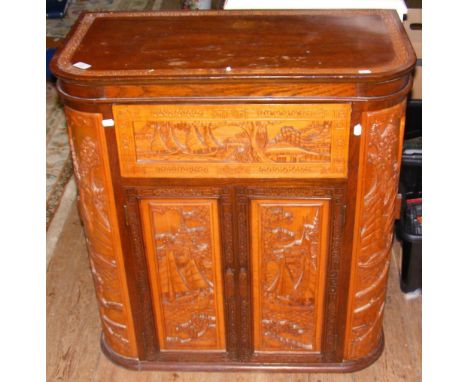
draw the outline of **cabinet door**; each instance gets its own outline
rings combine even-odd
[[[153,302],[154,313],[159,341],[160,350],[225,350],[225,337],[220,250],[220,242],[217,201],[208,199],[145,199],[140,202],[146,252]]]
[[[328,247],[329,225],[329,201],[320,199],[272,200],[251,200],[252,252],[251,250],[254,347],[254,352],[280,352],[319,353],[321,349],[324,291]]]

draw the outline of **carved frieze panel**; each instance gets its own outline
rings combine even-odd
[[[224,320],[217,202],[213,200],[169,199],[145,199],[140,202],[146,250],[157,330],[161,350],[225,350]]]
[[[348,139],[351,108],[349,104],[312,104],[272,105],[117,105],[113,107],[122,175],[126,177],[208,177],[223,178],[228,177],[299,178],[308,177],[343,178],[347,176]]]
[[[403,133],[405,103],[390,108],[373,112],[368,112],[363,115],[363,138],[361,155],[360,182],[358,186],[355,230],[348,314],[348,321],[346,357],[352,359],[363,357],[376,348],[381,340],[383,314],[388,273],[393,235],[394,213],[398,185],[401,149]]]
[[[329,234],[329,200],[302,200],[252,200],[252,283],[254,314],[254,349],[259,352],[320,352],[321,348],[324,293]]]
[[[117,222],[115,212],[112,189],[108,168],[107,149],[102,129],[100,114],[81,112],[65,107],[68,124],[70,143],[79,195],[79,207],[85,231],[91,269],[93,275],[104,335],[107,343],[113,350],[122,355],[135,358],[137,354],[133,325],[128,298]]]

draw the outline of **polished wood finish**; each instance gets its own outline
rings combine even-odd
[[[101,345],[105,354],[119,364],[136,369],[347,371],[363,368],[377,359],[383,348],[382,322],[399,163],[404,121],[404,103],[411,86],[415,56],[394,11],[294,11],[83,14],[51,66],[58,77],[58,87],[70,114],[87,117],[69,121],[72,137],[86,135],[92,125],[91,140],[97,142],[99,163],[93,166],[93,179],[103,179],[111,230],[100,232],[92,228],[98,219],[83,218],[90,244],[110,238],[116,267],[106,269],[109,286],[126,314],[116,317],[122,325],[120,335],[129,340],[126,348],[105,327]],[[89,210],[100,208],[102,188],[93,186],[87,200]],[[75,166],[79,175],[85,157],[76,154]],[[217,27],[225,34],[205,33],[206,26]],[[92,65],[84,70],[72,66],[78,60]],[[102,119],[112,119],[116,125],[102,126]]]
[[[122,177],[210,177],[269,178],[324,177],[335,178],[346,177],[350,108],[349,104],[300,105],[193,105],[135,106],[117,105],[113,107]]]
[[[313,201],[307,200],[254,200],[252,204],[252,269],[254,348],[256,352],[270,351],[275,352],[320,352],[323,314],[323,303],[328,237],[329,202],[320,200]]]
[[[226,79],[210,78],[209,82],[198,80],[189,80],[181,82],[166,81],[158,83],[150,83],[144,86],[122,84],[118,86],[97,83],[90,85],[78,84],[71,82],[59,81],[57,86],[62,96],[69,101],[73,102],[79,101],[83,105],[91,102],[100,104],[113,103],[140,104],[144,102],[166,103],[171,102],[209,102],[222,101],[228,103],[237,103],[243,101],[271,102],[270,97],[275,97],[275,101],[288,101],[302,102],[319,101],[361,102],[382,100],[383,95],[387,99],[391,96],[400,97],[407,92],[407,88],[412,86],[410,80],[411,76],[408,74],[395,80],[374,83],[334,82],[329,83],[305,81],[301,79],[278,79],[266,82],[259,79]]]
[[[94,279],[101,317],[103,332],[107,342],[120,354],[127,357],[136,357],[136,346],[131,311],[131,303],[128,296],[118,227],[116,219],[113,191],[109,176],[109,168],[106,144],[101,125],[102,118],[100,114],[80,112],[67,108],[65,109],[69,130],[70,144],[79,196],[79,204],[81,216],[88,239],[89,262]]]
[[[383,10],[317,10],[309,11],[242,11],[99,13],[84,14],[79,20],[73,33],[55,65],[57,76],[72,79],[106,79],[114,81],[117,76],[126,79],[153,79],[173,77],[225,76],[229,77],[288,76],[293,75],[332,78],[359,78],[367,80],[377,77],[396,76],[409,71],[413,63],[413,56],[407,36],[395,12]],[[77,62],[84,62],[92,66],[88,70],[81,70],[72,65]]]
[[[391,108],[363,114],[364,143],[361,147],[360,181],[358,185],[354,247],[354,253],[351,274],[349,315],[347,323],[346,356],[349,359],[359,358],[373,349],[380,340],[388,272],[393,234],[394,219],[404,127],[404,119],[405,101]]]
[[[421,380],[421,297],[407,300],[400,290],[397,266],[398,262],[399,245],[395,244],[389,272],[388,295],[384,318],[385,336],[385,349],[380,358],[370,367],[354,373],[326,373],[316,369],[314,374],[305,371],[293,373],[289,370],[278,371],[273,375],[265,369],[252,373],[227,372],[225,371],[195,372],[175,370],[169,371],[142,370],[138,372],[121,367],[110,361],[100,349],[99,340],[101,329],[92,276],[89,270],[85,238],[76,209],[72,208],[68,217],[65,221],[47,271],[47,340],[46,353],[47,357],[46,376],[47,381],[91,381],[110,382],[121,381],[144,382],[167,381],[187,382],[198,380],[209,382],[219,382],[227,380],[234,380],[240,382],[267,382],[273,380],[281,382],[300,382],[309,381],[336,382],[404,382]]]
[[[141,203],[142,219],[152,291],[154,304],[155,316],[160,318],[157,321],[160,350],[224,350],[225,346],[221,267],[218,219],[216,201],[204,200],[143,200]]]

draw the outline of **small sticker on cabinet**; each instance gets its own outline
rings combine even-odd
[[[105,127],[110,127],[114,126],[114,120],[112,119],[103,119],[102,122],[102,126]]]
[[[84,70],[88,69],[92,66],[91,65],[83,62],[77,62],[73,64],[74,67]]]
[[[354,126],[353,133],[356,136],[360,136],[362,132],[362,126],[359,124],[358,124]]]

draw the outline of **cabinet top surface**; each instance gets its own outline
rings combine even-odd
[[[313,11],[227,11],[108,13],[87,13],[82,15],[71,32],[64,47],[52,62],[52,69],[58,77],[78,81],[94,80],[105,81],[119,80],[134,82],[149,80],[228,78],[269,78],[274,77],[349,80],[358,82],[380,80],[384,78],[395,77],[410,70],[415,61],[414,52],[395,11],[381,10],[317,10]],[[76,63],[84,63],[91,66],[85,69],[77,67]]]

